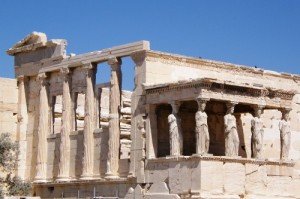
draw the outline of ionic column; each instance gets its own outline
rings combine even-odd
[[[234,157],[238,156],[239,146],[239,139],[237,129],[236,119],[234,115],[233,116],[234,110],[234,108],[237,103],[233,102],[230,102],[226,104],[227,106],[227,112],[225,116],[224,115],[225,137],[225,156]]]
[[[263,106],[257,106],[255,107],[254,108],[254,112],[255,111],[253,119],[251,121],[251,134],[252,132],[251,140],[252,158],[260,159],[264,158],[262,157],[263,151],[263,136],[264,132],[263,127],[263,123],[261,119],[262,110]]]
[[[62,77],[63,83],[62,107],[62,125],[61,132],[60,151],[59,172],[57,179],[57,181],[68,181],[69,179],[70,157],[70,140],[69,136],[72,129],[73,122],[72,113],[72,103],[70,91],[70,83],[71,79],[69,75],[70,72],[68,68],[62,68],[60,72]]]
[[[198,106],[198,110],[195,115],[196,127],[195,126],[196,140],[196,154],[199,155],[203,155],[208,154],[210,138],[209,135],[207,120],[207,115],[205,111],[206,104],[209,99],[198,98],[196,99]]]
[[[121,60],[116,58],[112,58],[108,60],[108,64],[111,66],[110,93],[110,101],[109,108],[110,112],[109,121],[109,145],[108,156],[107,167],[106,178],[114,178],[118,177],[119,160],[120,140],[120,116],[121,94],[121,86],[122,82],[121,65]]]
[[[289,114],[291,110],[292,109],[283,109],[281,110],[282,114],[282,119],[279,124],[280,135],[281,147],[280,159],[283,160],[287,160],[289,157],[289,153],[291,141],[291,131],[289,118]]]
[[[85,103],[85,107],[84,128],[84,147],[83,168],[83,172],[81,176],[81,179],[89,179],[93,178],[93,174],[94,154],[94,141],[93,132],[95,128],[95,122],[94,113],[95,109],[94,105],[95,103],[94,82],[94,73],[95,69],[91,63],[89,63],[84,65],[84,68],[86,76],[86,82]]]
[[[26,96],[25,89],[25,85],[26,77],[22,76],[17,77],[18,83],[18,108],[17,117],[18,121],[17,126],[17,139],[19,147],[18,162],[17,175],[23,180],[25,180],[26,162],[26,155],[27,149],[26,134],[28,121],[27,108]]]
[[[35,182],[46,182],[47,174],[47,136],[49,133],[50,128],[49,125],[49,105],[47,89],[48,82],[47,81],[47,77],[45,73],[40,73],[37,78],[40,83],[40,88],[39,99],[40,97],[39,106],[39,120],[38,133],[37,140],[38,138],[37,155],[37,160],[36,171]]]
[[[169,128],[170,140],[170,156],[178,156],[182,155],[183,149],[183,140],[181,126],[181,122],[179,116],[178,118],[178,113],[180,105],[180,103],[178,102],[172,102],[171,104],[172,108],[172,112],[168,117]]]

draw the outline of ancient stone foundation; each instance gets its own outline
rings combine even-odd
[[[66,40],[48,40],[44,33],[33,32],[6,52],[16,60],[14,65],[17,81],[10,80],[13,88],[9,95],[15,96],[11,102],[1,95],[1,126],[15,123],[16,138],[22,150],[19,156],[20,163],[16,173],[23,179],[33,183],[33,195],[43,198],[144,198],[148,199],[189,198],[300,198],[300,76],[238,65],[159,52],[150,50],[149,42],[142,41],[78,55],[66,55]],[[134,88],[132,92],[122,90],[122,61],[123,57],[130,57],[134,66]],[[102,72],[100,66],[106,62],[111,69],[111,77],[109,83],[97,84],[96,73]],[[0,85],[5,84],[7,80],[1,80]]]

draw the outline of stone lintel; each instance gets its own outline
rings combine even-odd
[[[93,63],[98,63],[107,61],[111,57],[118,57],[122,58],[123,57],[130,56],[132,53],[145,50],[150,50],[150,43],[147,41],[139,41],[137,42],[131,43],[101,50],[102,51],[96,51],[78,55],[64,59],[61,63],[55,64],[51,66],[42,68],[41,70],[45,72],[48,71],[56,71],[63,66],[67,65],[70,67],[77,67],[82,65],[80,63],[88,62]]]

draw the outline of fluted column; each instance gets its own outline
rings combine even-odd
[[[109,108],[110,112],[109,121],[109,145],[108,156],[107,167],[106,178],[114,178],[118,177],[119,160],[120,140],[120,116],[121,94],[122,77],[121,70],[121,60],[116,58],[110,58],[107,63],[111,66],[110,93],[110,101]]]
[[[172,108],[172,112],[168,117],[169,128],[170,140],[170,156],[178,156],[182,155],[183,151],[183,139],[182,134],[181,123],[180,119],[178,115],[180,104],[179,102],[172,102],[171,104]]]
[[[25,87],[26,77],[22,76],[17,77],[18,83],[18,113],[17,117],[18,121],[17,126],[17,138],[20,151],[19,150],[18,159],[18,164],[17,173],[19,177],[23,180],[25,180],[26,162],[26,155],[27,149],[26,134],[28,121],[27,108],[26,96]]]
[[[210,139],[209,135],[207,119],[208,117],[205,111],[206,105],[206,104],[209,99],[198,98],[196,99],[198,106],[198,110],[195,115],[196,127],[195,126],[196,140],[196,154],[201,155],[207,155],[209,150],[209,145]]]
[[[38,133],[37,140],[38,138],[37,155],[37,160],[36,171],[35,182],[46,182],[47,174],[47,136],[49,133],[50,128],[49,125],[49,105],[47,89],[48,84],[47,79],[47,77],[45,73],[40,73],[37,78],[40,83],[40,88],[39,99],[40,97],[39,106],[39,120]]]
[[[72,103],[70,91],[70,83],[71,79],[69,74],[70,72],[68,68],[62,68],[60,72],[62,77],[63,83],[62,107],[62,125],[61,132],[60,151],[59,172],[57,179],[57,181],[68,181],[69,179],[70,157],[70,140],[69,136],[72,129],[73,118],[72,117]]]
[[[81,178],[82,179],[89,179],[93,178],[93,174],[94,154],[94,141],[93,132],[95,128],[95,122],[94,113],[95,109],[94,105],[95,103],[94,82],[94,73],[95,69],[91,63],[89,63],[84,65],[84,69],[86,74],[86,84],[85,103],[85,107],[84,128],[84,147],[83,168],[83,172]]]

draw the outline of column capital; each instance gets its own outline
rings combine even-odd
[[[40,83],[42,85],[46,85],[47,83],[47,74],[45,73],[39,73],[37,77],[37,79]]]
[[[196,100],[198,104],[203,103],[207,103],[209,100],[210,102],[210,98],[197,97]]]
[[[173,101],[170,103],[172,107],[172,113],[176,113],[177,114],[179,110],[181,103],[180,101]]]
[[[20,81],[24,81],[26,77],[27,76],[21,75],[17,77],[17,80]]]
[[[284,120],[288,121],[290,118],[289,119],[289,114],[292,109],[293,108],[286,107],[284,108],[278,109],[281,111],[282,115],[282,120]]]
[[[122,62],[123,61],[119,58],[115,57],[109,57],[108,61],[106,62],[111,66],[112,70],[116,70],[121,66]]]
[[[254,105],[253,107],[255,112],[259,111],[263,111],[263,110],[265,106],[263,105]]]
[[[62,77],[64,81],[68,80],[70,72],[69,68],[67,67],[63,67],[61,68],[60,69],[61,77]]]
[[[144,50],[142,51],[134,52],[130,55],[132,59],[135,63],[136,65],[140,65],[145,61],[146,55],[146,51]]]
[[[226,104],[227,108],[236,107],[234,106],[238,104],[238,102],[234,101],[227,101]]]
[[[82,66],[83,70],[87,76],[91,76],[93,74],[94,70],[94,65],[92,63],[88,62],[86,63],[82,63]]]
[[[27,76],[21,75],[17,77],[17,81],[18,85],[25,82],[27,80]]]

